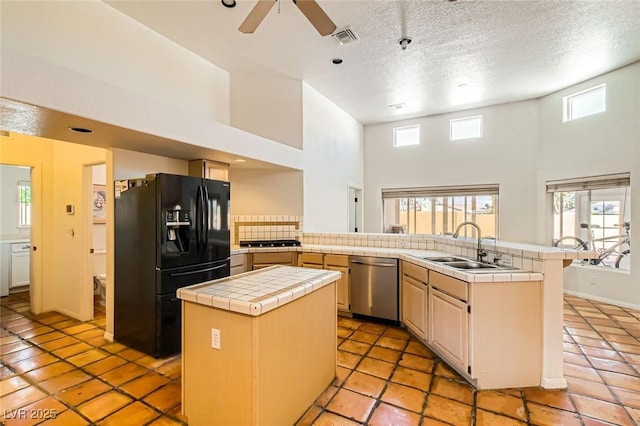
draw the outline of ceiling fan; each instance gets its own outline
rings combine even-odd
[[[336,30],[336,26],[333,22],[317,3],[315,0],[292,0],[293,2],[322,36],[330,35]],[[257,28],[266,16],[276,2],[281,0],[258,0],[258,2],[251,11],[239,27],[239,31],[246,34],[254,33]]]

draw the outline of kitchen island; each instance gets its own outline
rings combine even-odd
[[[230,277],[178,289],[178,296],[182,301],[182,410],[190,425],[278,425],[293,424],[334,379],[336,371],[336,292],[335,283],[340,277],[340,272],[284,266],[275,266]]]

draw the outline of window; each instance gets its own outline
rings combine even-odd
[[[420,125],[413,125],[415,126],[410,126],[395,128],[393,130],[393,147],[399,147],[415,145],[420,145]]]
[[[571,95],[570,95],[563,98],[563,123],[590,115],[606,111],[606,83]]]
[[[547,192],[552,193],[553,225],[553,244],[563,247],[578,248],[584,242],[583,248],[596,251],[598,257],[590,262],[595,265],[613,267],[625,270],[630,270],[630,249],[629,240],[630,218],[630,175],[628,174],[612,175],[552,182],[547,182]]]
[[[450,120],[450,141],[482,137],[483,133],[482,125],[483,123],[483,116],[475,116]]]
[[[18,228],[27,228],[31,226],[31,189],[29,181],[18,181],[18,210]]]
[[[491,235],[497,237],[498,225],[498,185],[473,185],[475,186],[455,187],[406,188],[382,189],[383,211],[383,232],[392,233],[433,234],[453,233],[458,225],[465,221],[474,221],[482,230],[482,234],[486,236]],[[475,236],[475,228],[465,227],[462,231],[464,236]]]

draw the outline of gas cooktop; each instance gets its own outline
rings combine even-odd
[[[296,240],[253,240],[249,241],[240,241],[239,244],[242,247],[286,247],[301,246],[300,241]]]

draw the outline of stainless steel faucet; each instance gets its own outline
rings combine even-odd
[[[477,257],[477,261],[482,262],[484,257],[488,254],[482,249],[482,242],[481,231],[478,225],[473,222],[468,221],[460,224],[458,226],[452,237],[456,240],[458,238],[460,229],[466,225],[470,225],[476,228],[478,233],[477,240],[478,238]]]

